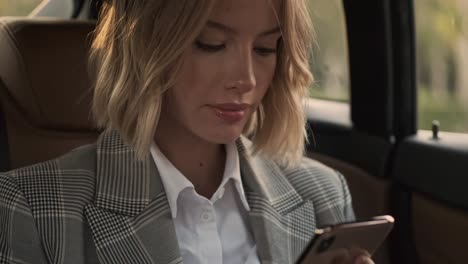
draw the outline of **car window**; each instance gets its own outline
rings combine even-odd
[[[440,130],[454,132],[468,132],[468,1],[464,0],[415,0],[416,42],[417,55],[418,97],[418,129],[431,129],[432,120],[438,120],[440,124]]]
[[[0,0],[0,16],[26,16],[32,12],[43,0]]]
[[[312,98],[326,99],[340,101],[349,101],[350,82],[349,79],[349,68],[347,44],[346,30],[343,4],[341,0],[309,0],[312,18],[315,30],[315,40],[311,62],[311,68],[314,75],[315,81],[310,90],[310,94]]]

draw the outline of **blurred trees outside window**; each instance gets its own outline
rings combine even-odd
[[[433,120],[439,120],[443,131],[468,133],[468,0],[414,0],[416,40],[418,105],[418,128],[430,130]],[[342,0],[309,0],[315,31],[316,42],[313,47],[313,54],[311,60],[311,66],[315,81],[310,90],[310,96],[315,98],[342,101],[349,101],[349,92],[350,88],[348,62],[346,30]]]
[[[26,16],[32,12],[43,0],[0,0],[0,16]]]
[[[348,49],[345,19],[344,14],[344,8],[341,0],[310,0],[309,5],[315,32],[315,42],[313,45],[312,57],[310,62],[315,81],[310,90],[310,96],[314,98],[331,100],[348,102],[350,95],[349,66],[348,57]]]
[[[414,0],[415,13],[418,91],[418,128],[430,130],[432,120],[440,120],[440,130],[454,132],[468,132],[468,0]]]

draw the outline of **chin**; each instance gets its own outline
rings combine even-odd
[[[229,144],[237,140],[240,136],[240,134],[236,135],[238,136],[230,136],[216,137],[212,137],[208,139],[210,142],[218,144]]]
[[[227,144],[231,143],[235,141],[241,136],[242,132],[241,130],[235,130],[237,131],[230,130],[232,131],[225,131],[214,133],[210,133],[203,138],[208,141],[217,144]]]

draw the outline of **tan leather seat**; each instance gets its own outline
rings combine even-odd
[[[93,124],[90,112],[92,93],[87,68],[87,58],[91,40],[90,34],[96,25],[92,22],[86,22],[28,18],[0,18],[0,102],[5,125],[8,146],[0,145],[0,151],[7,155],[9,160],[8,170],[47,160],[61,155],[78,146],[95,141],[98,133]]]
[[[412,217],[413,215],[412,227],[416,248],[420,263],[430,264],[447,263],[459,264],[468,263],[468,252],[466,249],[468,238],[467,239],[468,229],[468,215],[465,210],[452,207],[442,202],[430,198],[421,194],[413,193],[412,198]]]

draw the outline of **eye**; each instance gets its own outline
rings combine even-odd
[[[254,51],[261,56],[267,56],[272,55],[277,53],[277,49],[273,48],[260,47],[256,47],[255,46]]]
[[[226,47],[225,46],[224,44],[214,45],[209,44],[201,42],[202,41],[196,41],[195,44],[197,48],[203,51],[208,52],[217,52],[222,50]]]

